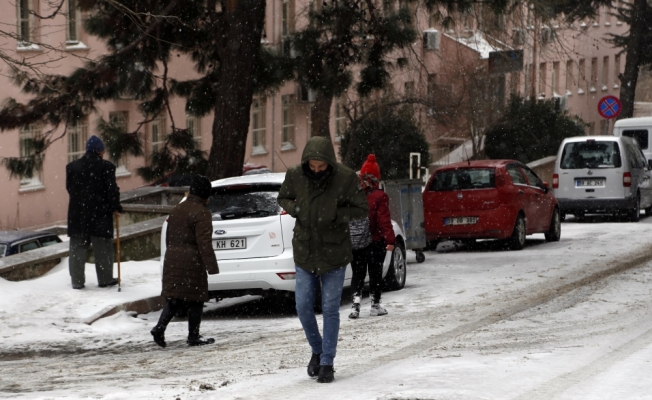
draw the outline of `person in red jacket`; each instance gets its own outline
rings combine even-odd
[[[394,250],[396,239],[392,226],[389,208],[389,197],[383,190],[379,189],[380,171],[374,154],[369,154],[360,171],[360,184],[365,192],[369,207],[369,228],[373,241],[366,247],[353,251],[352,272],[352,286],[354,293],[352,311],[348,318],[359,318],[360,306],[365,277],[369,270],[370,292],[372,300],[370,315],[374,316],[387,315],[387,310],[381,306],[382,282],[382,270],[386,252]]]

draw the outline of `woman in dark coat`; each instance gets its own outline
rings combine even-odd
[[[167,325],[180,309],[188,310],[189,333],[187,343],[191,346],[210,344],[214,342],[213,338],[202,339],[199,334],[199,330],[203,308],[203,303],[209,301],[207,274],[218,274],[219,269],[212,245],[212,216],[206,206],[211,190],[211,184],[207,177],[197,175],[192,178],[189,195],[186,200],[176,206],[169,216],[166,237],[166,251],[163,269],[162,296],[167,298],[167,303],[161,315],[158,323],[151,332],[155,342],[162,347],[166,346],[164,335]]]

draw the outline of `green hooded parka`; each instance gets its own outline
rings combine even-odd
[[[307,271],[321,275],[337,268],[344,267],[352,261],[352,248],[349,229],[349,221],[367,217],[369,211],[365,193],[358,187],[358,177],[354,171],[337,162],[333,146],[329,139],[322,137],[313,137],[307,142],[302,155],[301,165],[291,167],[287,172],[278,197],[279,204],[285,211],[296,219],[293,241],[294,263]],[[317,183],[306,176],[303,165],[310,160],[326,161],[332,168],[330,175],[322,183]]]

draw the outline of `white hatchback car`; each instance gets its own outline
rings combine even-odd
[[[292,241],[295,219],[286,213],[277,203],[277,196],[286,173],[270,173],[222,179],[212,183],[212,192],[208,205],[213,217],[213,245],[219,265],[220,274],[208,276],[208,286],[211,297],[218,298],[237,297],[245,295],[293,295],[295,288],[295,265],[293,259]],[[382,269],[386,288],[390,290],[399,290],[403,288],[406,280],[405,236],[397,222],[391,221],[397,238],[397,245],[392,255],[390,264]],[[163,224],[161,238],[161,266],[165,257],[167,221]],[[352,274],[350,264],[346,269],[345,287],[350,286]]]

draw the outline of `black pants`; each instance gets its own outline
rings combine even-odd
[[[157,325],[151,330],[153,331],[162,333],[165,332],[167,326],[174,316],[180,311],[187,311],[188,319],[189,335],[187,336],[191,339],[199,337],[199,332],[203,308],[203,302],[186,301],[181,299],[168,298],[167,304],[162,312]]]
[[[375,241],[365,248],[357,250],[353,250],[353,260],[351,264],[352,268],[352,287],[355,293],[361,294],[364,284],[365,277],[368,269],[369,277],[370,294],[377,300],[380,300],[383,286],[382,277],[382,270],[383,264],[386,254],[386,246],[384,241]]]

